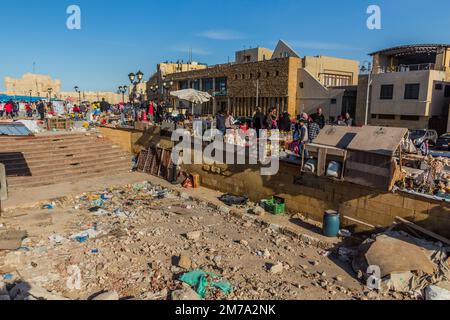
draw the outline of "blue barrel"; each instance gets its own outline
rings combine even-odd
[[[340,229],[340,216],[338,212],[331,210],[327,210],[324,215],[323,228],[323,232],[326,237],[328,237],[332,238],[337,237]]]

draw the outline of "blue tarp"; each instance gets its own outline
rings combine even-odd
[[[1,94],[0,95],[0,101],[7,101],[11,100],[16,101],[25,101],[29,102],[30,100],[30,96],[12,96]],[[46,100],[45,98],[39,97],[31,97],[31,100],[32,102],[42,100]]]
[[[0,136],[4,135],[11,136],[27,136],[32,135],[32,134],[28,128],[23,124],[19,123],[0,123]]]

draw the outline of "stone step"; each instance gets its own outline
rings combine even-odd
[[[50,185],[61,182],[74,181],[79,180],[83,178],[89,178],[110,175],[113,170],[114,174],[128,172],[130,171],[130,166],[125,165],[115,163],[117,164],[112,164],[95,167],[87,168],[84,170],[67,170],[58,174],[54,175],[35,177],[13,177],[7,178],[8,188],[30,187],[34,187],[41,186]]]
[[[50,156],[54,155],[75,154],[80,153],[96,153],[101,154],[101,152],[109,150],[117,150],[122,151],[120,147],[110,144],[91,144],[91,145],[79,147],[64,146],[64,148],[48,149],[39,150],[38,148],[31,150],[23,151],[19,149],[11,150],[4,150],[0,148],[0,161],[7,159],[19,159],[23,158],[32,159],[35,157],[44,156],[52,157]]]
[[[51,154],[50,156],[47,154],[38,155],[31,157],[24,158],[20,153],[19,157],[1,159],[0,155],[0,163],[4,163],[7,168],[10,167],[27,165],[30,167],[44,165],[48,166],[48,161],[52,161],[53,163],[57,163],[64,162],[64,163],[76,161],[82,161],[94,159],[100,159],[103,157],[114,156],[112,155],[121,156],[130,156],[130,155],[118,149],[110,149],[106,150],[103,150],[100,155],[96,153],[88,152],[90,153],[81,153]]]
[[[32,177],[41,173],[54,172],[60,170],[68,168],[80,167],[96,165],[100,163],[107,163],[111,161],[123,162],[125,159],[131,163],[131,157],[127,155],[122,154],[122,155],[113,154],[108,156],[102,155],[101,159],[95,158],[93,157],[89,159],[80,160],[78,159],[68,159],[61,161],[55,162],[53,160],[51,165],[47,164],[43,164],[31,165],[25,163],[18,165],[10,166],[6,166],[6,173],[8,177],[15,176],[30,176],[31,173]]]

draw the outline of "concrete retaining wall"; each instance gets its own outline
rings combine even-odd
[[[299,170],[297,166],[282,163],[278,175],[271,177],[263,177],[255,167],[245,166],[228,166],[206,167],[197,165],[185,166],[187,172],[200,174],[202,186],[228,193],[246,195],[253,201],[258,201],[276,194],[286,199],[287,209],[292,213],[300,213],[316,221],[322,221],[324,211],[330,209],[336,210],[343,215],[351,217],[373,225],[386,227],[392,224],[396,216],[408,219],[423,227],[446,237],[450,237],[450,205],[445,203],[408,195],[387,193],[353,184],[307,175],[300,178]],[[342,221],[346,227],[355,231],[365,230],[362,226],[346,221]],[[211,169],[216,172],[221,171],[221,174],[211,173]]]

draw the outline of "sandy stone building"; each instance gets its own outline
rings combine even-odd
[[[450,99],[450,45],[438,44],[428,45],[409,45],[385,49],[371,54],[373,58],[373,69],[370,76],[370,84],[368,122],[372,125],[403,127],[411,129],[434,129],[441,133],[450,131],[450,123],[448,123]],[[362,119],[365,117],[368,86],[368,76],[364,76],[361,80],[358,90],[358,118]]]
[[[29,96],[30,92],[32,96],[46,96],[49,88],[51,88],[54,93],[60,92],[61,88],[61,80],[52,80],[50,76],[29,73],[25,73],[20,79],[14,79],[10,77],[5,77],[4,81],[7,95],[14,95]]]
[[[348,87],[357,85],[358,81],[359,65],[358,61],[322,56],[301,58],[286,42],[280,40],[274,52],[264,48],[256,48],[236,52],[236,62],[211,66],[201,70],[181,72],[166,75],[165,82],[173,82],[172,90],[177,90],[191,88],[208,92],[213,96],[213,100],[203,105],[202,114],[214,114],[221,109],[232,110],[236,116],[250,116],[258,105],[265,112],[272,107],[277,107],[280,113],[286,111],[293,116],[303,112],[313,113],[318,106],[323,107],[326,115],[332,120],[342,113],[345,94]],[[356,93],[354,99],[354,110],[356,107]]]
[[[68,100],[78,102],[80,95],[76,92],[61,92],[61,80],[53,80],[50,76],[30,73],[26,73],[19,79],[14,79],[10,77],[5,77],[4,81],[6,90],[5,94],[12,96],[22,96],[29,97],[27,96],[40,97],[47,99],[48,97],[48,89],[51,89],[51,98],[53,99]],[[91,92],[87,91],[85,92],[81,92],[81,100],[90,102],[101,101],[103,98],[112,104],[116,104],[122,102],[122,95],[112,92]]]

